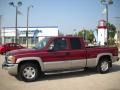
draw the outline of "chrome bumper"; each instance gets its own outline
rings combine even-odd
[[[7,70],[9,74],[13,75],[17,75],[18,64],[13,64],[3,63],[2,66],[3,69]]]

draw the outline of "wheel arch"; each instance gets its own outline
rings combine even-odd
[[[112,54],[110,53],[101,53],[103,54],[99,54],[97,57],[97,66],[98,64],[102,59],[103,58],[108,58],[108,59],[110,63],[110,67],[112,67]]]
[[[44,71],[43,63],[41,59],[42,58],[36,57],[24,57],[26,58],[21,58],[17,59],[16,63],[18,63],[18,71],[19,69],[19,68],[22,64],[27,63],[36,63],[38,66],[39,64],[39,66],[42,72],[43,71]]]

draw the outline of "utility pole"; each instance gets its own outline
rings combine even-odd
[[[1,35],[2,31],[2,15],[0,15],[0,45],[2,43],[2,39]]]
[[[108,6],[114,3],[113,2],[112,0],[101,0],[101,4],[105,5],[106,11],[106,21],[108,25]]]
[[[15,42],[18,43],[18,34],[17,25],[17,21],[18,17],[17,19],[18,15],[18,7],[22,6],[22,2],[18,2],[16,6],[14,3],[15,2],[9,2],[9,5],[15,7],[16,11],[15,26],[15,32],[16,30],[15,38]]]
[[[106,20],[107,32],[107,43],[109,38],[109,34],[108,31],[109,33],[108,26],[108,21],[109,23],[108,14],[108,10],[109,12],[108,7],[109,5],[113,4],[113,1],[111,0],[101,0],[101,2],[104,6],[105,4],[106,12]]]
[[[120,24],[118,22],[117,31],[117,45],[118,43],[120,35],[119,37],[120,28],[119,24],[120,26]],[[116,21],[119,22],[120,21],[120,17],[115,17]],[[116,22],[116,24],[117,24],[117,23]]]
[[[16,7],[16,17],[15,21],[16,19],[15,23],[16,35],[15,42],[18,43],[18,36],[17,23],[17,18],[18,20],[17,16],[18,17],[17,13],[18,11],[18,7]]]
[[[27,9],[27,24],[26,37],[26,42],[28,48],[28,33],[29,21],[29,12],[31,7],[33,7],[33,5],[30,5]]]

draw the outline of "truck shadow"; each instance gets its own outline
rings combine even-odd
[[[74,72],[66,73],[56,74],[46,75],[38,79],[37,82],[41,81],[52,80],[66,79],[69,78],[73,78],[77,77],[75,78],[79,77],[83,77],[92,75],[99,74],[96,70],[95,68],[88,68],[87,70],[83,71]],[[113,66],[110,71],[109,73],[106,74],[111,74],[115,72],[119,72],[120,70],[120,65],[113,64]],[[22,80],[17,77],[14,77],[17,79],[21,81]],[[103,75],[104,75],[104,74],[103,73]]]
[[[110,73],[120,71],[120,65],[113,64],[112,69],[111,67]]]
[[[46,75],[38,80],[39,81],[51,80],[62,79],[70,78],[79,77],[83,77],[97,74],[100,74],[96,72],[95,68],[88,68],[87,70],[83,71],[74,72],[68,73],[56,74],[50,75]],[[111,73],[120,71],[120,65],[117,65],[113,64],[113,66],[110,71],[109,73],[106,74],[111,74]]]

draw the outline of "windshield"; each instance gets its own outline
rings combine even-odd
[[[41,49],[45,47],[48,42],[50,38],[46,37],[48,38],[44,38],[37,43],[33,48],[37,49]]]

